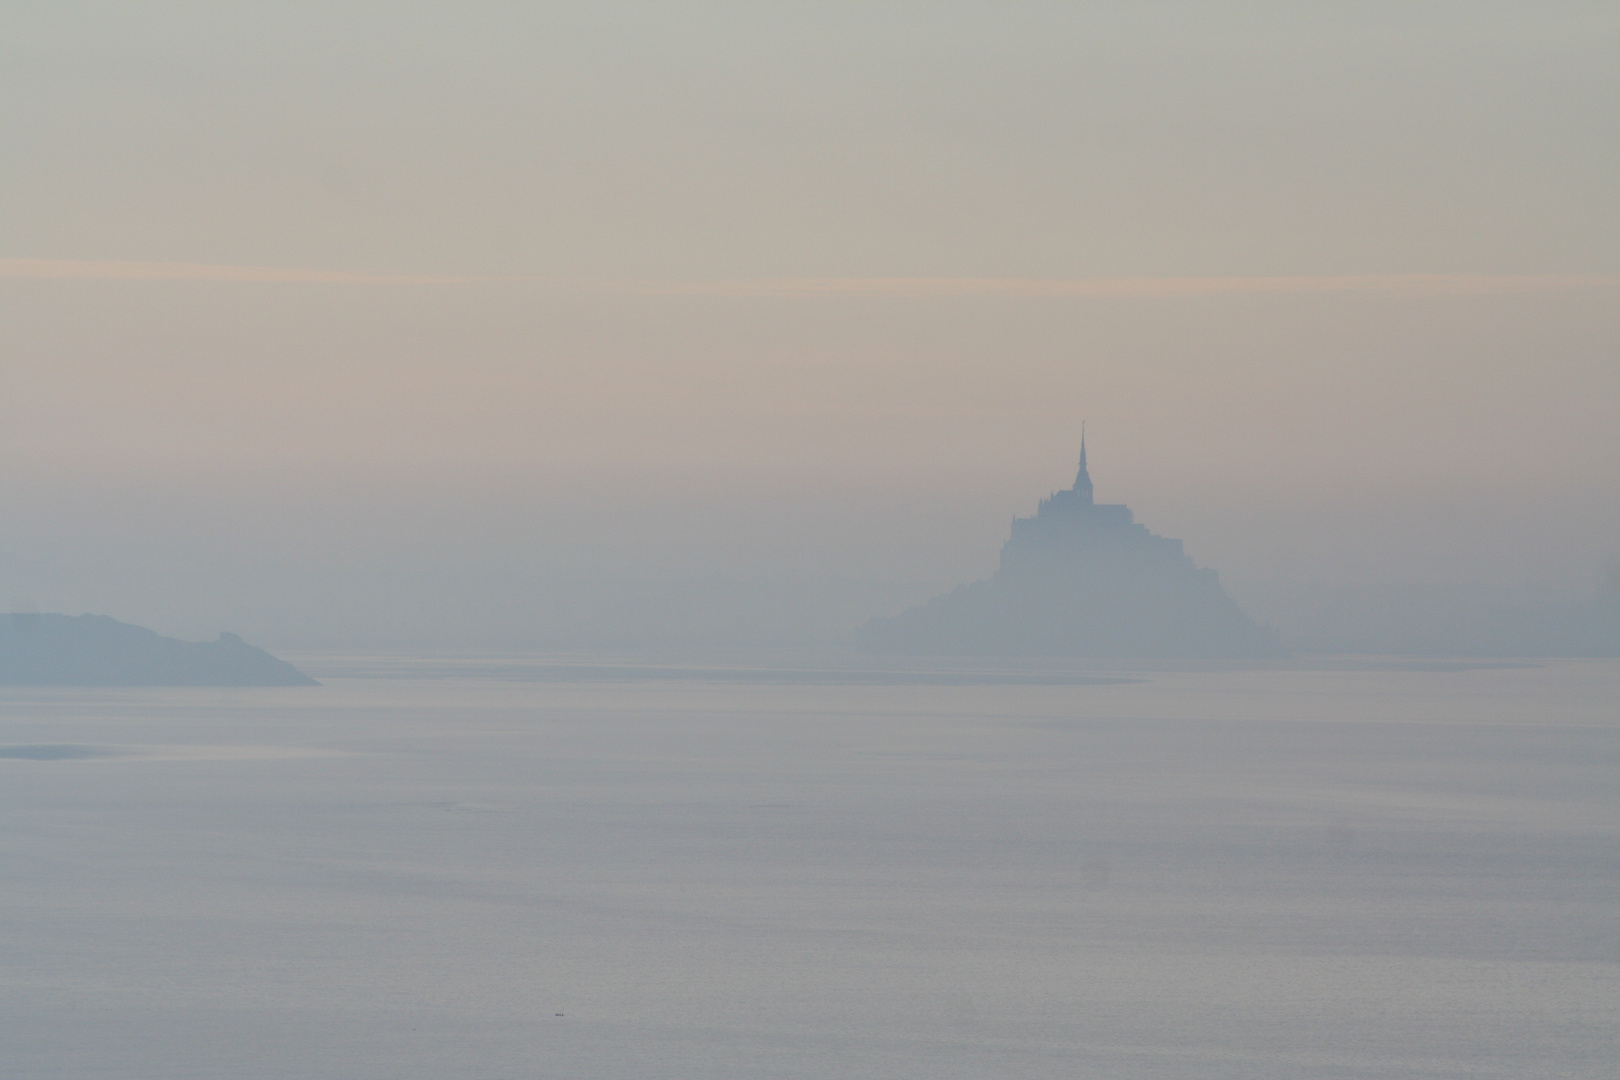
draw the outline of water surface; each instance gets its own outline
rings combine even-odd
[[[1347,663],[1325,669],[1112,671],[1085,677],[802,676],[704,664],[673,672],[613,663],[461,662],[318,663],[300,659],[326,685],[294,689],[7,690],[0,697],[0,1072],[8,1077],[411,1078],[1162,1078],[1613,1077],[1618,1062],[1620,663],[1432,667]]]

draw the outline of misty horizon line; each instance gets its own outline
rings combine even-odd
[[[1620,289],[1620,275],[1580,273],[1525,274],[1414,273],[1342,275],[1129,276],[1062,278],[975,277],[822,277],[734,279],[624,279],[568,278],[540,275],[467,275],[393,274],[311,268],[131,260],[93,260],[0,258],[0,279],[394,285],[528,284],[647,296],[677,295],[776,298],[803,297],[924,298],[961,296],[1143,298],[1233,294],[1380,292],[1425,295],[1468,295],[1553,292],[1592,289]]]

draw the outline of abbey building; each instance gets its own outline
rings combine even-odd
[[[1227,657],[1275,655],[1279,651],[1274,634],[1248,618],[1221,588],[1215,571],[1197,567],[1185,553],[1181,541],[1155,535],[1137,522],[1126,505],[1095,503],[1083,438],[1079,471],[1073,486],[1042,501],[1033,517],[1015,519],[995,574],[989,579],[964,586],[892,618],[874,620],[859,630],[858,643],[871,651],[942,655],[1149,657]]]

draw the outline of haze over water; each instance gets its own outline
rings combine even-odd
[[[0,71],[7,199],[1,200],[0,599],[7,611],[98,612],[193,640],[230,630],[267,649],[547,649],[822,643],[992,570],[1009,521],[1069,482],[1086,419],[1099,493],[1215,570],[1250,615],[1329,648],[1417,649],[1401,631],[1434,608],[1467,625],[1558,596],[1584,601],[1620,556],[1619,203],[1613,131],[1620,108],[1620,16],[1607,4],[816,4],[9,4]]]
[[[1535,659],[1620,654],[1620,5],[1591,3],[531,3],[13,2],[0,13],[0,603],[5,628],[93,628],[142,657],[272,649],[323,680],[303,689],[0,689],[0,1075],[9,1080],[568,1078],[1610,1079],[1617,1074],[1617,660]],[[1075,477],[1084,423],[1099,520],[1164,556],[1142,580],[1190,582],[1270,659],[1253,665],[886,659],[847,651],[865,628],[995,572],[1004,541]],[[1045,577],[1010,574],[1058,626],[1102,570],[1060,595]],[[1068,566],[1086,529],[1053,529],[1033,567]],[[44,654],[17,670],[106,675]],[[1118,645],[1112,614],[1069,642]]]
[[[9,1077],[572,1077],[888,1077],[1599,1078],[1613,1075],[1620,990],[1614,934],[1618,667],[1607,661],[1500,667],[1367,665],[1353,670],[1106,671],[1095,685],[1012,685],[1001,676],[890,676],[587,667],[565,663],[305,663],[326,682],[319,690],[6,690],[0,704],[0,842],[6,864],[0,1037]]]

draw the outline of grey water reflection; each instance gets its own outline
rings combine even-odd
[[[43,761],[77,760],[121,756],[126,753],[118,748],[79,744],[26,744],[22,745],[0,746],[0,759]]]
[[[1134,671],[1130,683],[858,684],[756,679],[412,677],[404,663],[298,690],[21,691],[0,695],[0,866],[0,1060],[9,1079],[133,1076],[438,1078],[444,1075],[717,1078],[1245,1077],[1272,1080],[1613,1075],[1620,960],[1612,930],[1620,832],[1613,777],[1620,762],[1620,664],[1601,662],[1430,671],[1254,669]],[[148,748],[116,769],[35,767],[120,746]]]

